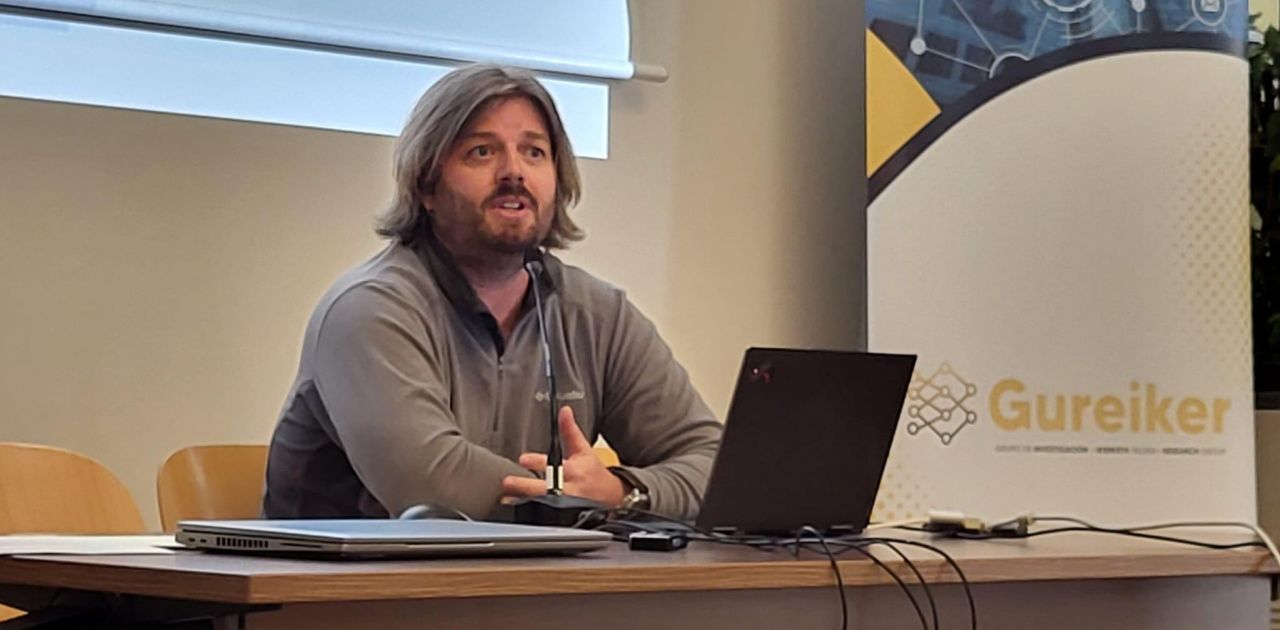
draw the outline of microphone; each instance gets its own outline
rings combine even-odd
[[[526,253],[524,268],[529,276],[531,290],[534,296],[536,313],[544,367],[544,373],[548,386],[548,415],[550,438],[547,460],[546,478],[548,495],[563,495],[563,454],[558,425],[558,414],[556,398],[556,381],[543,302],[539,285],[539,277],[544,270],[542,262],[535,258],[535,253]]]
[[[546,271],[539,252],[536,248],[526,252],[524,267],[530,278],[530,289],[534,296],[543,359],[544,375],[548,385],[548,417],[550,436],[550,445],[548,449],[546,475],[547,493],[542,496],[525,498],[514,503],[512,510],[512,520],[517,523],[548,526],[571,527],[579,524],[584,513],[606,509],[605,505],[589,499],[564,494],[563,453],[559,428],[554,364],[551,351],[550,334],[544,302],[539,284],[540,278]]]

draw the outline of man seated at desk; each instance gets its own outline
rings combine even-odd
[[[529,73],[498,66],[474,65],[454,71],[428,89],[415,108],[394,149],[395,200],[379,218],[377,232],[391,241],[379,254],[342,276],[320,300],[307,326],[298,373],[276,427],[270,447],[263,512],[268,518],[388,517],[420,504],[453,509],[477,518],[491,513],[504,498],[544,494],[543,470],[550,441],[547,390],[534,295],[523,263],[531,256],[544,264],[538,276],[556,374],[566,493],[688,520],[697,513],[722,429],[650,321],[618,289],[540,250],[564,247],[583,236],[566,212],[580,197],[579,174],[567,135],[550,95]],[[626,466],[606,469],[590,446],[597,435],[604,435]]]

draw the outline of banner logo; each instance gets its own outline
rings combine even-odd
[[[1130,382],[1128,392],[1074,393],[1032,391],[1018,378],[1003,378],[989,389],[985,408],[979,397],[980,388],[944,362],[929,376],[914,373],[906,398],[907,433],[914,436],[926,431],[934,435],[943,446],[950,446],[960,432],[979,420],[978,408],[989,409],[991,423],[1003,432],[1064,433],[1098,432],[1105,434],[1185,435],[1190,436],[1223,434],[1231,403],[1230,398],[1168,395],[1154,383]]]
[[[908,416],[911,420],[907,424],[907,432],[913,436],[926,429],[933,433],[944,446],[950,445],[957,434],[967,426],[977,422],[977,413],[969,407],[969,401],[977,395],[978,389],[975,384],[966,380],[953,370],[949,363],[944,362],[929,376],[921,377],[918,372],[914,375],[907,394]]]

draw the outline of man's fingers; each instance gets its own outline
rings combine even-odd
[[[515,476],[506,476],[502,482],[502,492],[504,496],[521,497],[538,496],[546,493],[546,482],[542,480]]]
[[[520,455],[518,462],[520,466],[538,475],[544,475],[547,464],[547,456],[544,454],[531,452]]]
[[[579,454],[592,452],[592,447],[577,425],[570,407],[564,406],[560,411],[558,416],[561,438],[564,449],[564,454],[566,458]]]

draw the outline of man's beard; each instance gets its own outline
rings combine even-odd
[[[534,247],[539,241],[537,218],[535,213],[532,222],[513,225],[504,221],[500,222],[496,226],[483,215],[480,219],[475,234],[476,241],[481,245],[493,251],[509,254],[522,253]]]
[[[538,203],[523,185],[501,185],[479,205],[466,200],[441,183],[439,198],[440,202],[433,217],[437,232],[448,244],[465,247],[473,255],[485,252],[504,254],[521,254],[535,247],[541,240]],[[527,205],[532,221],[515,224],[489,216],[486,209],[496,198],[510,195],[521,196]]]

